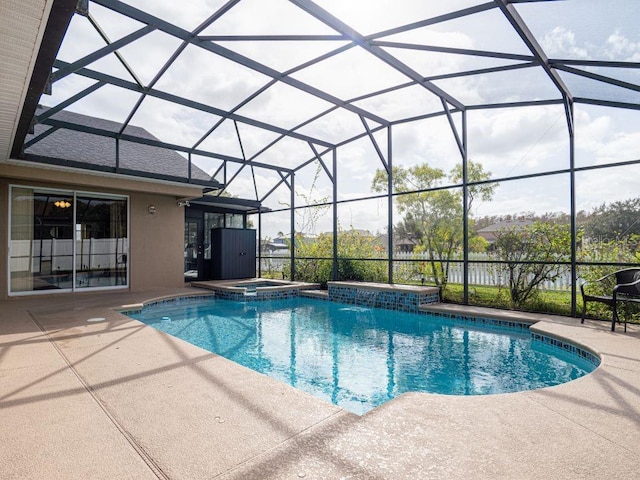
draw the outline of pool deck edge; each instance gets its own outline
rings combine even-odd
[[[624,479],[637,477],[637,456],[640,452],[640,328],[630,325],[627,333],[609,331],[609,324],[562,317],[504,312],[538,322],[534,328],[590,348],[601,356],[603,364],[592,373],[569,383],[534,391],[476,397],[462,397],[409,393],[359,417],[118,314],[118,308],[172,295],[193,294],[193,288],[158,291],[49,296],[0,302],[0,383],[0,424],[4,439],[0,444],[0,472],[3,478],[147,478],[237,479],[346,478],[522,478],[593,478]],[[146,463],[135,447],[142,448],[160,474]],[[476,308],[461,309],[467,315],[479,314]],[[105,318],[104,322],[86,322],[91,318]]]

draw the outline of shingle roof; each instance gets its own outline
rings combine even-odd
[[[478,230],[478,234],[487,233],[492,233],[497,232],[502,230],[513,229],[517,229],[525,227],[536,223],[532,220],[526,219],[519,219],[517,220],[511,220],[499,222],[488,226]]]
[[[116,138],[74,130],[60,128],[24,150],[25,158],[32,156],[49,158],[64,162],[71,166],[75,163],[116,169]],[[167,177],[188,178],[188,159],[179,154],[175,151],[150,145],[119,140],[119,169],[147,173]],[[54,114],[50,119],[62,122],[67,122],[82,125],[90,129],[117,133],[121,127],[120,123],[63,110]],[[124,133],[145,139],[157,141],[158,139],[141,127],[128,126]],[[211,176],[192,164],[191,178],[195,180],[209,181]],[[27,136],[25,143],[54,127],[43,124],[36,124],[33,134]],[[47,111],[46,107],[39,106],[35,115],[41,115]]]

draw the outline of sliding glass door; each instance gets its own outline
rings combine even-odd
[[[53,289],[62,290],[71,289],[73,285],[73,192],[37,191],[29,188],[13,187],[11,193],[10,267],[10,292],[14,293]]]
[[[128,256],[127,215],[127,200],[77,194],[76,199],[75,244],[76,270],[75,288],[84,288],[126,285],[126,268]]]
[[[11,191],[10,211],[9,282],[9,294],[22,294],[47,290],[70,291],[78,289],[127,286],[128,246],[128,197],[59,190],[54,190],[17,186],[12,186]]]

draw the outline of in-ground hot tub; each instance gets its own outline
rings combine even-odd
[[[281,280],[277,280],[256,278],[257,279],[216,281],[196,282],[190,284],[195,287],[213,290],[218,298],[233,300],[266,300],[281,299],[299,296],[300,290],[319,289],[319,284]]]
[[[252,289],[259,289],[272,287],[276,287],[289,286],[293,282],[283,281],[277,281],[257,279],[258,280],[245,281],[238,283],[233,287]]]

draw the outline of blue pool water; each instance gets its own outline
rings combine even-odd
[[[457,395],[494,394],[532,389],[564,383],[586,374],[596,368],[592,363],[531,338],[531,333],[519,333],[497,328],[482,330],[467,324],[426,315],[370,308],[306,298],[249,303],[216,299],[187,303],[152,305],[129,315],[151,326],[324,399],[355,413],[362,414],[405,392],[413,391]]]

